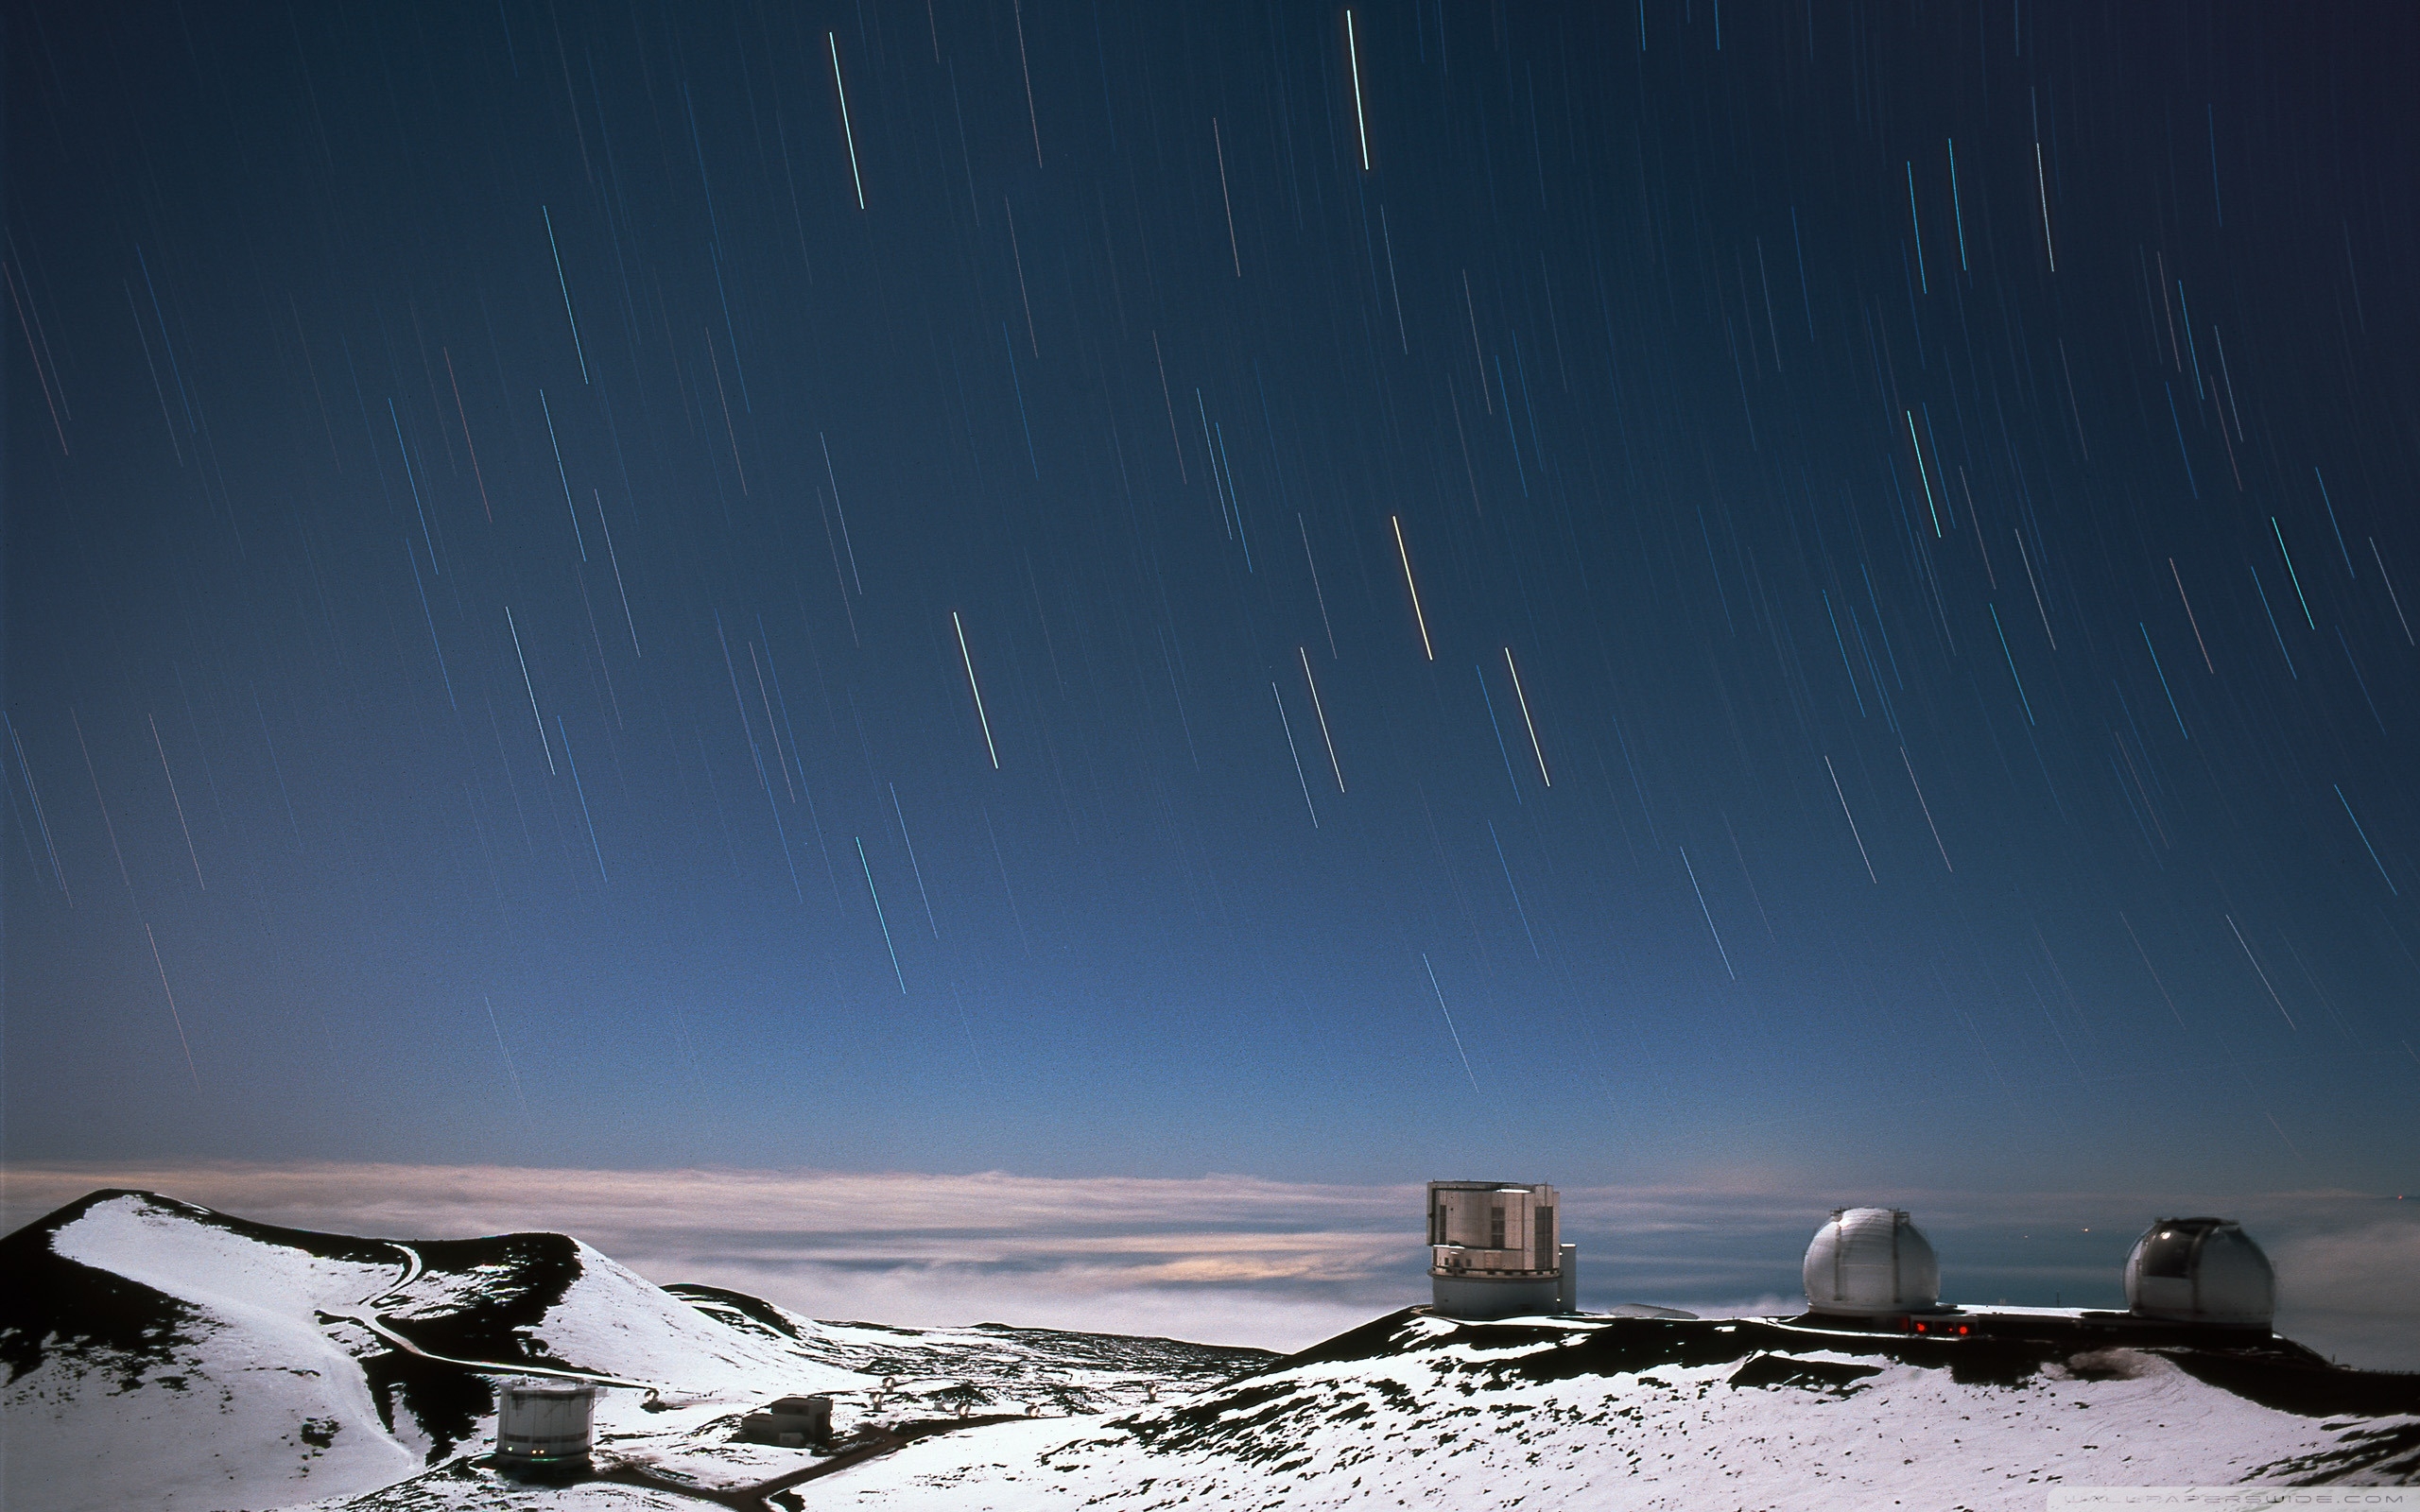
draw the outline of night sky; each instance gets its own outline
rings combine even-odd
[[[178,7],[12,6],[7,58],[7,1150],[16,1161],[202,1159],[1407,1180],[1426,1177],[2396,1193],[2420,1148],[2420,563],[2413,12],[2394,5],[1289,5],[617,3]]]

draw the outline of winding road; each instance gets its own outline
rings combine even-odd
[[[915,1440],[942,1433],[1014,1419],[1015,1415],[915,1421],[893,1428],[868,1426],[860,1442],[800,1469],[747,1486],[716,1488],[666,1477],[641,1464],[623,1462],[594,1471],[582,1479],[656,1489],[743,1512],[773,1512],[768,1498],[785,1489],[896,1452]],[[394,1301],[426,1271],[424,1260],[411,1245],[381,1240],[400,1256],[401,1270],[394,1280],[350,1308],[318,1310],[322,1322],[351,1322],[393,1347],[418,1358],[483,1375],[543,1378],[643,1391],[650,1400],[660,1400],[665,1389],[657,1384],[597,1373],[523,1363],[467,1360],[430,1352],[389,1325],[377,1310],[379,1304]]]
[[[648,1383],[606,1375],[515,1362],[492,1362],[465,1360],[427,1351],[386,1324],[378,1315],[366,1310],[351,1311],[320,1310],[320,1318],[354,1322],[385,1341],[412,1355],[437,1363],[491,1375],[552,1379],[639,1390],[653,1398],[661,1397],[661,1388]]]
[[[396,1298],[426,1271],[424,1260],[413,1246],[400,1242],[380,1240],[402,1257],[402,1270],[395,1280],[350,1309],[318,1311],[320,1318],[353,1322],[388,1343],[416,1357],[484,1374],[561,1380],[643,1391],[651,1399],[661,1398],[662,1388],[652,1383],[596,1373],[529,1364],[465,1360],[430,1352],[391,1328],[375,1310],[378,1304]]]
[[[591,1475],[588,1479],[666,1491],[732,1508],[736,1512],[773,1512],[768,1498],[778,1492],[893,1452],[918,1439],[964,1428],[1023,1419],[1014,1414],[951,1419],[925,1420],[900,1425],[897,1429],[867,1428],[864,1441],[801,1469],[748,1486],[724,1488],[703,1486],[661,1476],[641,1466],[627,1463]]]

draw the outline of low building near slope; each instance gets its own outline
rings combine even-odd
[[[740,1441],[795,1448],[827,1444],[832,1436],[833,1400],[825,1395],[783,1397],[761,1411],[744,1416],[737,1436]]]

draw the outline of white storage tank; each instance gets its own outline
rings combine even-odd
[[[505,1382],[497,1390],[496,1460],[507,1469],[580,1469],[587,1465],[593,1441],[593,1410],[596,1387],[584,1383],[549,1380],[528,1379]]]
[[[1877,1317],[1939,1310],[1939,1263],[1933,1248],[1905,1211],[1875,1207],[1836,1209],[1812,1238],[1803,1263],[1803,1282],[1811,1312],[1844,1316]]]
[[[1428,1182],[1427,1223],[1434,1310],[1441,1314],[1473,1321],[1568,1312],[1576,1308],[1576,1247],[1560,1243],[1557,1232],[1557,1193],[1551,1185],[1466,1181]]]
[[[2159,1219],[2135,1242],[2124,1267],[2124,1292],[2129,1310],[2137,1316],[2169,1321],[2268,1330],[2274,1312],[2274,1277],[2267,1257],[2234,1221],[2214,1217]]]

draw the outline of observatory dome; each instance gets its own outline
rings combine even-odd
[[[1866,1207],[1836,1210],[1811,1239],[1803,1266],[1804,1287],[1812,1311],[1827,1314],[1874,1316],[1938,1309],[1939,1267],[1934,1249],[1904,1211]]]
[[[2160,1219],[2135,1242],[2124,1267],[2124,1292],[2130,1311],[2139,1316],[2174,1321],[2268,1329],[2274,1312],[2274,1274],[2264,1253],[2234,1221],[2212,1217]]]

